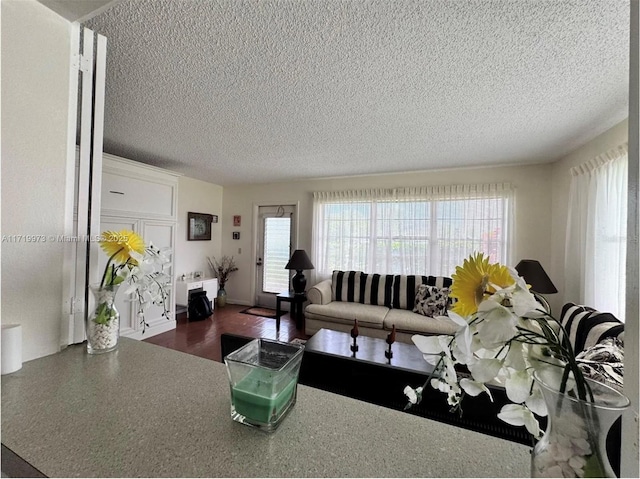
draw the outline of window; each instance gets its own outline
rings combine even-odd
[[[475,251],[485,252],[494,261],[507,262],[512,204],[512,189],[508,184],[370,190],[342,192],[314,192],[314,243],[313,260],[318,278],[328,277],[334,269],[361,271],[386,274],[425,274],[450,276],[458,264]]]

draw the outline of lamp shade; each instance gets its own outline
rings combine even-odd
[[[315,269],[309,258],[305,250],[297,249],[299,250],[295,250],[288,263],[286,264],[285,269],[301,271],[304,270]]]
[[[542,294],[548,294],[557,293],[558,291],[540,263],[537,260],[525,259],[520,261],[515,268],[520,276],[531,286],[531,291]]]

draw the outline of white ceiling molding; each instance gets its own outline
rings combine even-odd
[[[39,2],[68,20],[73,22],[76,21],[81,22],[86,21],[104,11],[123,0],[38,0]]]
[[[221,185],[473,166],[553,162],[628,117],[629,0],[352,0],[280,0],[260,1],[216,0],[124,0],[88,21],[87,26],[108,38],[108,52],[105,133],[105,151]]]

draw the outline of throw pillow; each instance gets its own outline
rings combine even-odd
[[[450,292],[449,288],[441,288],[424,284],[421,284],[418,288],[415,299],[415,305],[413,309],[413,312],[426,316],[434,317],[435,316],[447,316],[448,297]]]
[[[583,351],[576,356],[576,360],[585,377],[604,383],[622,392],[623,388],[624,364],[624,347],[622,342],[612,336],[601,341],[595,345]]]

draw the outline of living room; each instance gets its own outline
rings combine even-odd
[[[228,302],[248,306],[255,304],[255,226],[257,222],[256,206],[295,205],[297,222],[296,247],[311,251],[313,247],[313,192],[465,184],[508,183],[514,188],[516,206],[510,255],[513,264],[526,257],[541,261],[560,293],[547,298],[556,313],[568,299],[564,291],[566,238],[571,168],[627,142],[638,141],[627,133],[638,118],[626,119],[627,114],[609,118],[607,124],[589,124],[582,132],[584,141],[573,139],[575,147],[556,157],[523,164],[506,161],[502,164],[450,167],[445,164],[395,171],[391,167],[383,173],[372,172],[366,167],[350,174],[333,175],[330,169],[315,177],[305,175],[305,163],[315,163],[313,152],[301,156],[307,160],[289,164],[290,177],[285,180],[271,179],[267,182],[245,183],[233,180],[227,184],[192,173],[178,178],[178,219],[174,266],[176,275],[196,271],[208,271],[206,256],[233,255],[239,268],[227,284]],[[61,113],[66,103],[50,93],[64,91],[68,85],[50,80],[67,73],[64,67],[57,68],[52,59],[48,86],[37,84],[31,97],[21,90],[17,98],[27,102],[32,115],[21,112],[21,104],[3,96],[3,145],[3,233],[60,234],[68,220],[64,188],[58,187],[68,181],[66,169],[69,138],[66,116]],[[21,245],[3,245],[3,322],[22,322],[25,338],[24,357],[27,361],[56,353],[64,342],[59,312],[62,289],[58,284],[65,262],[65,252],[59,245],[47,244],[38,249]],[[187,212],[194,210],[219,216],[220,222],[212,225],[212,242],[192,242],[187,240]],[[13,68],[25,70],[24,62],[5,58],[5,25],[3,20],[3,82],[6,92],[27,73],[5,78],[5,73]],[[146,153],[112,143],[105,151],[143,162],[150,156]],[[26,143],[33,137],[44,138],[40,145],[32,145],[27,155],[13,155],[8,146]],[[60,59],[69,51],[64,39],[61,47],[42,55]],[[60,31],[68,28],[64,21],[50,18],[39,10],[42,5],[30,6],[48,22],[59,22]],[[630,354],[627,372],[632,375],[637,371],[637,351]],[[157,165],[173,171],[179,170],[180,158]],[[314,269],[305,272],[309,287],[319,280]],[[637,326],[629,326],[627,340],[637,339]],[[32,290],[40,291],[38,304],[33,304]],[[261,165],[266,178],[270,173],[269,163]],[[234,215],[243,218],[240,226],[233,226]],[[41,69],[26,67],[28,73],[42,74]],[[19,17],[26,30],[31,23]],[[5,112],[20,121],[6,120]],[[32,311],[24,313],[24,305],[29,304]],[[33,113],[42,120],[33,122]],[[233,232],[239,232],[239,239],[234,239]],[[458,139],[465,134],[461,126]],[[388,163],[395,162],[390,153]],[[93,21],[99,25],[99,15]],[[231,162],[226,168],[234,170]]]

